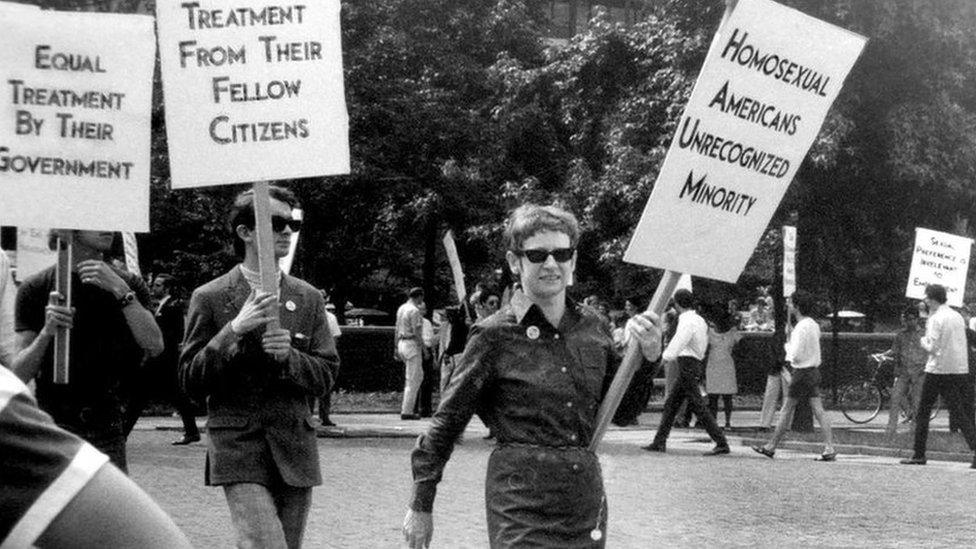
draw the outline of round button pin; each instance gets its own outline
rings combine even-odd
[[[285,307],[289,312],[294,312],[297,308],[296,304],[291,300],[289,300],[285,303]]]
[[[534,326],[529,326],[526,331],[527,338],[534,340],[540,338],[540,331],[538,327]]]

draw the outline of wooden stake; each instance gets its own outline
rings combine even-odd
[[[62,239],[60,234],[57,241],[58,257],[56,268],[56,293],[52,292],[49,298],[49,303],[71,307],[72,302],[71,291],[71,275],[73,266],[72,247],[72,241]],[[70,376],[69,363],[70,337],[71,331],[66,328],[59,328],[54,337],[53,378],[53,384],[69,384]]]
[[[260,181],[253,184],[255,224],[261,284],[262,291],[273,294],[278,293],[277,266],[274,251],[274,239],[271,222],[269,186],[267,181]],[[280,328],[280,322],[277,318],[267,324],[267,330],[275,330]]]
[[[638,342],[633,337],[629,343],[624,357],[599,410],[593,437],[588,448],[595,452],[635,373],[643,361],[643,357]],[[678,283],[681,274],[673,271],[665,271],[647,310],[661,316]]]

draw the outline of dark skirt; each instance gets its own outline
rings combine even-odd
[[[596,455],[585,448],[554,448],[537,446],[500,444],[490,456],[486,478],[486,509],[489,538],[491,548],[528,547],[578,548],[601,548],[605,546],[607,517],[607,510],[600,466]]]

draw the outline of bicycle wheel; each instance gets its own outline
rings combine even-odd
[[[859,424],[867,423],[877,417],[882,405],[882,396],[880,390],[875,384],[866,382],[848,385],[840,391],[840,407],[845,417],[851,422]]]

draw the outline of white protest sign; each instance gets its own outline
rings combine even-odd
[[[16,278],[20,283],[32,275],[54,265],[57,260],[57,252],[51,249],[48,244],[49,240],[49,229],[41,228],[17,227]]]
[[[947,289],[947,303],[952,306],[961,307],[963,302],[971,248],[973,240],[968,238],[922,228],[916,228],[916,237],[906,293],[906,297],[914,299],[924,299],[924,287],[929,284],[939,284]]]
[[[319,0],[302,4],[283,4],[261,0],[239,0],[232,3],[214,0],[201,0],[190,2],[156,2],[172,188],[184,188],[349,173],[348,122],[343,89],[339,0]]]
[[[11,9],[6,3],[0,11],[4,15],[0,46],[0,144],[0,219],[17,226],[45,226],[74,229],[149,231],[149,195],[152,73],[155,60],[154,20],[149,16]]]
[[[783,296],[788,297],[792,296],[796,289],[796,269],[795,265],[796,257],[796,227],[792,226],[783,226]]]
[[[452,272],[455,289],[458,299],[461,304],[465,304],[466,290],[462,267],[460,262],[458,253],[453,235],[453,231],[448,230],[443,238],[443,243]]]
[[[864,45],[864,38],[768,0],[740,0],[709,51],[640,221],[624,257],[625,261],[735,283],[823,123],[825,116]]]

